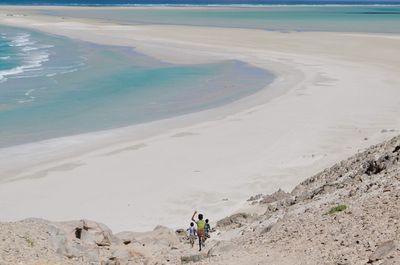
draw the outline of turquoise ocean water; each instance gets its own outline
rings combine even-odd
[[[213,64],[191,65],[176,65],[163,62],[136,52],[130,48],[103,46],[35,32],[1,26],[0,53],[0,147],[4,147],[47,139],[121,127],[171,117],[214,107],[231,102],[264,88],[274,77],[268,72],[237,61],[226,61]]]
[[[39,12],[51,15],[55,15],[116,21],[122,24],[165,24],[247,28],[252,28],[276,31],[323,31],[348,32],[400,33],[400,5],[314,5],[256,6],[248,5],[245,7],[225,6],[209,9],[191,9],[187,10],[179,9],[98,9],[94,8],[83,10],[43,10]]]

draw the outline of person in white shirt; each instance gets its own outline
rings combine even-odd
[[[196,240],[197,231],[195,227],[194,228],[194,223],[192,222],[191,221],[190,226],[187,230],[188,235],[189,237],[189,241],[192,247],[193,248],[195,240]]]

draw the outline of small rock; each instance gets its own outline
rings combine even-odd
[[[393,251],[396,247],[395,242],[392,240],[388,241],[387,241],[379,245],[377,248],[369,258],[369,263],[383,259],[385,257]]]
[[[177,229],[175,232],[177,236],[182,237],[186,237],[187,235],[186,230],[184,229]]]
[[[285,199],[289,198],[290,196],[290,194],[283,191],[284,190],[279,189],[279,190],[273,193],[274,194],[267,195],[262,198],[260,202],[262,204],[266,204],[271,203]]]
[[[262,230],[260,234],[264,234],[270,232],[273,227],[273,225],[269,225],[263,229]]]
[[[262,194],[258,194],[254,196],[252,196],[246,201],[250,201],[248,202],[259,200],[262,196]]]
[[[198,262],[202,260],[203,257],[204,259],[204,255],[200,254],[195,254],[197,255],[183,256],[181,258],[181,263],[183,264],[191,262]]]
[[[81,240],[87,243],[94,243],[99,246],[109,246],[111,245],[112,237],[112,232],[106,225],[99,223],[87,220],[82,220],[83,226],[83,228]]]
[[[112,255],[110,259],[122,260],[126,260],[130,259],[132,255],[131,254],[128,249],[122,248],[117,248],[112,251]]]
[[[391,152],[395,153],[399,151],[400,151],[400,145],[396,146],[394,150]]]
[[[120,232],[116,234],[115,233],[115,237],[119,240],[122,241],[123,244],[127,245],[132,243],[136,241],[134,237],[135,234],[133,232],[127,231],[122,231],[124,232]]]
[[[217,223],[217,227],[225,228],[230,227],[236,227],[234,228],[240,227],[242,226],[242,222],[243,224],[249,216],[245,213],[238,213],[236,214],[235,214],[220,220]]]

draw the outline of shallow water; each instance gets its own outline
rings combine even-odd
[[[97,45],[20,29],[1,27],[2,39],[0,53],[0,58],[9,58],[2,61],[0,72],[3,78],[0,84],[0,147],[4,147],[64,136],[122,127],[166,118],[215,107],[234,101],[264,88],[274,78],[270,73],[238,61],[226,61],[214,64],[186,65],[169,64],[138,53],[130,48]]]
[[[307,6],[263,6],[255,7],[249,6],[245,8],[222,7],[210,9],[118,9],[98,9],[94,8],[90,9],[62,10],[41,10],[40,12],[44,14],[115,21],[119,23],[128,24],[168,24],[225,27],[252,28],[279,31],[323,31],[348,32],[400,33],[400,6],[396,5],[380,6],[351,6],[345,5],[339,6],[309,5]]]

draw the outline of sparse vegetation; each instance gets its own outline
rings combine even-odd
[[[182,256],[181,258],[181,262],[184,263],[186,263],[190,262],[190,258],[187,256]]]
[[[30,237],[26,235],[24,238],[27,243],[30,247],[33,247],[34,246],[34,242]]]
[[[332,207],[329,211],[324,214],[327,215],[335,214],[335,213],[343,211],[347,209],[347,206],[342,204],[338,205],[334,207]]]
[[[18,236],[23,239],[24,239],[29,246],[32,247],[34,246],[34,242],[33,239],[30,238],[29,235],[25,234],[27,235],[22,236]]]
[[[181,263],[183,264],[193,262],[197,262],[201,260],[201,259],[205,257],[204,256],[200,254],[195,254],[197,255],[185,256],[181,256]]]

